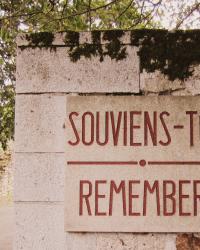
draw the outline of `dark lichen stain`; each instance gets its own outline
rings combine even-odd
[[[73,45],[78,46],[79,44],[79,32],[71,31],[67,31],[65,35],[64,42],[65,44],[69,45]]]
[[[64,40],[64,44],[65,42],[66,46],[69,46],[69,54],[71,61],[75,62],[77,61],[83,56],[86,58],[90,58],[97,55],[97,44],[86,44],[88,43],[81,45],[79,43],[79,33],[77,32],[71,31],[67,31]]]
[[[124,31],[120,30],[110,30],[108,31],[93,31],[91,32],[92,42],[91,44],[87,43],[83,44],[79,44],[75,43],[70,46],[69,55],[72,61],[74,62],[78,61],[81,57],[83,57],[91,59],[92,57],[96,57],[98,56],[101,62],[103,61],[105,56],[109,56],[111,59],[115,59],[116,61],[125,59],[127,55],[126,51],[126,47],[123,45],[121,45],[120,38],[124,35]],[[103,40],[107,41],[107,42],[104,47],[101,43],[101,34],[103,34]]]
[[[135,30],[131,31],[131,44],[139,47],[140,67],[142,73],[144,68],[147,72],[154,72],[158,70],[172,81],[176,79],[183,80],[193,75],[193,69],[191,69],[191,65],[196,65],[200,63],[200,30],[193,30],[181,31],[170,32],[166,30],[148,30],[142,29],[140,30]]]
[[[197,237],[193,234],[179,234],[176,239],[176,249],[179,250],[200,250],[200,238]]]
[[[33,46],[38,47],[42,46],[43,47],[48,47],[52,46],[52,45],[54,38],[54,34],[50,32],[39,32],[41,33],[36,33],[26,34],[26,40],[29,42],[29,46]]]
[[[99,52],[99,46],[94,44],[81,44],[83,45],[79,45],[75,47],[73,46],[70,47],[69,54],[71,61],[76,62],[83,56],[86,58],[87,58],[91,59],[92,56],[96,56],[99,55],[98,50]]]
[[[97,45],[101,44],[101,35],[102,31],[96,30],[92,31],[91,30],[91,34],[93,43]]]
[[[109,41],[109,43],[105,45],[106,50],[105,55],[108,55],[111,59],[122,60],[126,58],[127,54],[126,50],[126,46],[122,44],[121,45],[120,39],[125,33],[124,31],[120,30],[113,30],[109,31],[105,31],[103,34],[103,39]]]
[[[122,246],[126,246],[125,241],[124,243],[123,239],[119,239],[121,243]]]

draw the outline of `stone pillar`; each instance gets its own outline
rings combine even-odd
[[[68,233],[64,231],[64,202],[65,168],[67,159],[65,122],[67,105],[65,96],[75,94],[88,94],[92,95],[103,94],[132,94],[157,95],[161,94],[184,95],[200,94],[200,75],[197,66],[195,70],[195,82],[191,76],[187,81],[170,81],[158,71],[150,74],[145,72],[140,73],[140,59],[137,53],[140,48],[131,44],[130,32],[124,32],[120,34],[114,33],[114,39],[109,40],[109,34],[86,32],[79,33],[67,32],[53,35],[49,33],[18,37],[17,70],[16,99],[15,142],[15,172],[14,189],[15,211],[15,236],[14,249],[35,250],[60,250],[64,249],[69,250],[110,250],[135,249],[142,250],[150,249],[171,250],[176,249],[176,234],[144,234],[122,233]],[[121,43],[120,51],[110,50],[109,44]],[[88,54],[87,48],[89,44],[98,45]],[[80,56],[80,51],[76,50],[78,44],[86,52]],[[108,51],[103,55],[100,50]]]

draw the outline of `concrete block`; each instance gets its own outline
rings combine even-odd
[[[66,37],[68,37],[70,31],[66,32],[59,32],[51,34],[49,33],[53,38],[50,45],[48,46],[66,46],[71,44],[71,42],[72,41],[67,41]],[[43,43],[38,42],[37,44],[32,43],[30,39],[28,38],[27,34],[26,34],[23,33],[18,35],[16,40],[17,44],[19,47],[30,46],[42,46]],[[93,42],[92,36],[92,32],[88,31],[84,31],[82,32],[78,32],[79,34],[79,44],[92,44]],[[122,44],[130,44],[131,42],[131,31],[126,31],[128,30],[124,31],[123,32],[122,36],[117,38],[120,42]],[[100,44],[107,44],[110,42],[109,41],[104,39],[104,35],[105,31],[98,31],[100,32]],[[106,31],[107,32],[113,32],[111,31]],[[74,39],[72,42],[75,42]]]
[[[55,96],[51,94],[35,95],[39,93],[68,92],[88,93],[123,92],[137,93],[141,90],[149,95],[158,95],[165,92],[174,95],[200,95],[200,66],[195,66],[193,75],[184,81],[177,80],[172,82],[158,72],[149,74],[144,72],[140,75],[140,90],[139,86],[139,59],[137,55],[137,48],[127,45],[128,56],[125,60],[116,62],[108,57],[100,63],[98,57],[92,57],[92,60],[83,58],[73,64],[68,55],[68,47],[56,47],[56,50],[44,48],[40,49],[26,48],[24,50],[18,49],[17,65],[17,93],[30,93],[34,95],[18,95],[16,106],[16,152],[64,152],[65,147],[63,126],[66,113],[66,96]],[[64,225],[63,203],[41,202],[42,201],[62,201],[63,196],[64,174],[62,165],[64,154],[29,154],[17,153],[15,173],[15,179],[17,186],[15,190],[15,201],[28,201],[26,202],[16,202],[16,235],[13,249],[36,250],[60,250],[64,249],[71,250],[129,250],[148,250],[152,249],[159,250],[176,250],[176,234],[143,234],[121,233],[64,233]],[[192,243],[198,241],[185,234],[177,239],[177,249],[196,247],[199,247]],[[80,33],[80,44],[92,43],[91,32]],[[54,46],[61,45],[66,46],[63,39],[65,34],[57,33],[53,42]],[[130,38],[127,32],[125,36],[120,39],[123,44],[128,44]],[[29,45],[25,40],[19,40],[18,46]],[[108,42],[102,40],[102,45]],[[32,200],[37,202],[28,202]]]
[[[65,167],[65,159],[66,157],[64,153],[15,153],[14,176],[14,200],[17,201],[64,201],[64,189]]]
[[[176,234],[143,234],[121,233],[67,233],[66,238],[66,250],[96,250],[130,250],[128,249],[135,250],[176,250]]]
[[[0,211],[0,249],[3,250],[10,250],[14,249],[12,247],[14,231],[14,211],[13,204],[9,205],[7,204],[2,205],[2,201],[1,200]]]
[[[168,91],[174,95],[196,95],[200,94],[200,65],[196,65],[198,66],[193,66],[191,67],[193,71],[192,76],[186,79],[181,81],[182,80],[177,79],[173,81],[170,81],[167,76],[163,75],[160,71],[156,71],[152,73],[148,73],[144,70],[140,75],[140,87],[141,91],[146,92],[155,93],[168,92]]]
[[[18,49],[17,66],[17,78],[16,93],[36,93],[65,92],[92,93],[97,92],[101,93],[110,92],[122,92],[139,93],[139,59],[137,55],[137,48],[132,46],[126,45],[127,55],[126,59],[117,61],[106,55],[101,63],[99,56],[92,56],[91,59],[82,57],[76,62],[72,62],[68,55],[69,48],[65,47],[57,47],[56,50],[43,48],[27,48],[23,50]]]
[[[15,152],[65,152],[65,147],[64,126],[66,114],[66,95],[57,95],[45,94],[43,95],[16,95],[16,112],[15,123]]]
[[[141,91],[145,92],[149,92],[156,93],[168,91],[181,90],[185,88],[185,87],[184,83],[179,80],[171,81],[165,76],[160,72],[158,71],[152,73],[148,73],[145,71],[143,71],[140,75],[140,87]]]
[[[98,249],[97,242],[97,238],[99,234],[97,233],[68,233],[67,231],[66,236],[66,243],[65,250],[96,250]]]
[[[16,250],[60,250],[64,249],[65,239],[64,229],[63,222],[63,205],[54,203],[15,203],[15,239],[13,249]]]
[[[198,65],[193,67],[193,75],[186,80],[185,84],[186,88],[191,94],[192,95],[199,95],[200,93],[200,65]]]

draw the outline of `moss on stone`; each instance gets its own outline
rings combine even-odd
[[[92,40],[93,44],[99,44],[97,45],[101,44],[101,34],[102,32],[98,30],[93,30],[95,31],[91,31]]]
[[[78,61],[81,57],[81,56],[85,56],[83,57],[91,59],[92,56],[97,56],[98,54],[98,45],[92,44],[81,44],[83,45],[79,45],[76,47],[70,47],[69,55],[72,61],[74,62]]]
[[[116,61],[121,60],[123,60],[127,55],[126,50],[126,46],[122,45],[121,44],[120,39],[124,34],[125,32],[121,30],[111,30],[107,31],[92,31],[91,34],[92,40],[92,44],[85,44],[79,45],[81,44],[75,45],[75,44],[71,46],[70,47],[69,55],[72,61],[75,62],[81,58],[83,56],[86,58],[90,58],[90,60],[92,56],[99,56],[99,61],[103,61],[105,56],[109,56],[111,59],[115,59]],[[104,49],[101,43],[101,33],[103,33],[103,39],[108,42],[104,47]]]
[[[42,46],[43,47],[48,47],[52,46],[52,45],[54,38],[54,34],[50,32],[39,32],[41,33],[36,33],[26,34],[26,40],[29,42],[29,46],[33,46],[38,47]]]
[[[71,31],[66,31],[65,37],[64,39],[64,43],[68,45],[72,45],[77,46],[79,45],[79,32]]]
[[[193,30],[183,31],[169,32],[166,30],[149,30],[144,29],[140,30],[133,30],[131,33],[131,44],[139,47],[140,66],[141,72],[145,69],[148,72],[154,72],[157,70],[168,77],[172,81],[176,79],[184,80],[192,75],[193,71],[191,68],[192,65],[200,64],[200,30]]]
[[[126,48],[126,46],[121,44],[120,39],[125,33],[123,30],[108,30],[110,31],[105,31],[103,34],[103,39],[109,41],[109,43],[105,45],[106,49],[105,55],[108,55],[111,59],[115,59],[116,61],[125,59],[127,55]]]
[[[116,40],[119,41],[119,40],[125,33],[125,31],[123,30],[119,30],[115,29],[117,30],[111,30],[103,31],[103,39],[111,42],[116,41]]]

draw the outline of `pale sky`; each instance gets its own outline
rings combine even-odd
[[[158,11],[160,15],[161,16],[157,15],[154,20],[159,21],[163,27],[164,26],[166,29],[170,29],[170,30],[175,28],[178,20],[180,20],[189,13],[190,13],[191,7],[195,5],[196,4],[200,3],[200,0],[163,0],[162,3],[161,7]],[[200,29],[200,10],[195,10],[192,15],[191,15],[185,20],[180,28],[185,29]],[[154,3],[156,3],[160,0],[153,0]],[[143,0],[139,0],[140,3]]]

